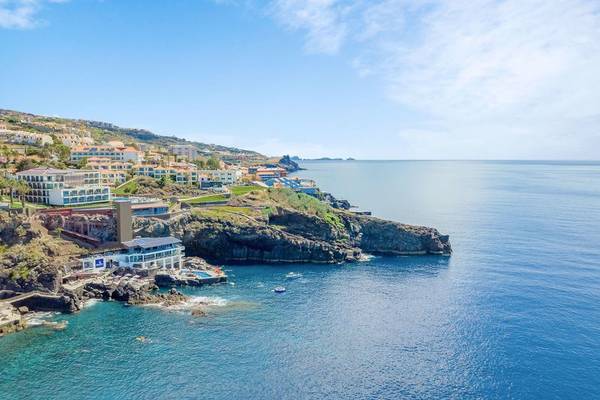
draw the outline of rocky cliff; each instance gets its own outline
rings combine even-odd
[[[85,251],[72,243],[48,234],[48,231],[37,222],[22,215],[0,212],[0,290],[7,290],[17,292],[27,292],[35,290],[45,292],[56,292],[59,288],[63,273],[68,262]]]
[[[285,169],[289,172],[295,172],[303,169],[298,165],[298,163],[291,159],[292,158],[288,155],[284,155],[278,162],[278,166]]]
[[[216,263],[280,263],[284,262],[301,263],[333,263],[358,260],[363,253],[396,255],[451,254],[451,248],[448,237],[431,228],[401,224],[366,216],[359,216],[344,210],[337,210],[314,198],[285,190],[268,190],[232,200],[228,206],[193,210],[168,221],[150,218],[136,220],[136,231],[142,236],[158,236],[171,235],[181,238],[189,255],[199,256]]]

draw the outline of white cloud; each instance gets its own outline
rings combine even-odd
[[[347,34],[346,22],[343,20],[350,10],[335,0],[277,0],[273,2],[272,13],[282,24],[291,29],[302,29],[306,31],[306,46],[309,51],[321,52],[332,54],[337,52],[345,39]]]
[[[45,3],[63,3],[69,0],[0,0],[0,28],[11,29],[30,29],[36,27],[40,22],[38,15],[44,4]]]
[[[436,135],[436,144],[450,144],[454,139],[463,142],[476,153],[486,153],[486,143],[497,143],[503,154],[511,153],[522,154],[526,149],[532,157],[541,156],[556,157],[561,155],[561,149],[585,148],[585,142],[597,143],[600,130],[597,125],[584,122],[600,116],[600,2],[593,0],[337,0],[307,1],[274,0],[278,20],[288,27],[306,32],[307,47],[329,53],[349,51],[353,54],[352,64],[359,74],[380,77],[389,97],[407,109],[412,109],[425,116],[426,125],[433,120],[446,135]],[[492,150],[491,157],[501,152]]]

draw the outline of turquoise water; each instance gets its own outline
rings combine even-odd
[[[431,225],[452,236],[453,257],[376,257],[365,263],[330,266],[262,266],[226,267],[232,284],[185,290],[188,294],[205,297],[214,304],[208,317],[194,318],[188,312],[124,306],[114,302],[93,304],[78,314],[56,317],[70,321],[65,331],[36,328],[0,339],[0,398],[15,399],[362,399],[445,398],[468,399],[573,399],[600,398],[600,164],[585,163],[449,162],[307,162],[301,175],[316,178],[322,187],[380,216],[406,222]],[[274,294],[272,288],[281,285],[288,289],[285,294]],[[285,279],[292,270],[303,275],[296,279]],[[148,341],[135,340],[143,334]]]

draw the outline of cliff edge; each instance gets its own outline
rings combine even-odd
[[[432,228],[402,224],[367,216],[357,215],[345,210],[335,209],[324,202],[309,196],[284,189],[269,189],[234,198],[225,206],[198,208],[167,221],[153,218],[137,219],[134,227],[140,236],[157,236],[172,235],[182,239],[187,255],[199,256],[215,263],[334,263],[359,260],[364,253],[386,255],[423,255],[427,254],[448,255],[452,252],[449,237]]]

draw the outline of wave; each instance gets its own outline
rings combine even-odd
[[[32,312],[27,314],[26,314],[24,318],[28,327],[41,326],[47,324],[49,320],[60,313],[56,312]]]

